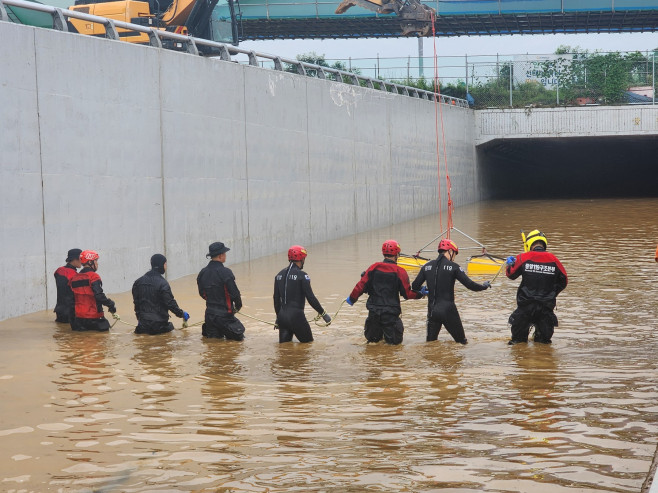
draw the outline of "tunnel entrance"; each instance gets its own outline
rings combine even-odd
[[[658,136],[605,136],[599,137],[517,139],[497,139],[477,147],[477,157],[483,195],[488,199],[581,198],[628,197],[658,197]]]

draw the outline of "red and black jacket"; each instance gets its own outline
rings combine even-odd
[[[517,256],[515,264],[507,267],[506,274],[508,278],[515,279],[522,275],[522,280],[517,292],[517,304],[522,305],[539,302],[552,308],[556,305],[556,297],[567,286],[568,280],[566,270],[558,259],[551,253],[544,251],[530,251]]]
[[[70,279],[77,274],[77,269],[71,264],[67,263],[66,265],[58,268],[54,273],[57,291],[57,299],[54,311],[58,313],[63,312],[69,312],[67,311],[74,306],[74,296],[69,284]]]
[[[115,304],[112,300],[106,297],[103,291],[101,279],[99,275],[89,267],[85,267],[78,273],[72,277],[69,283],[74,295],[75,301],[75,318],[92,319],[104,317],[102,305],[107,306],[110,310],[114,310]]]
[[[242,302],[240,292],[235,282],[235,278],[231,270],[225,267],[222,262],[211,260],[207,266],[200,271],[197,277],[197,283],[200,296],[206,300],[206,312],[212,314],[231,314],[240,310],[242,306]]]
[[[368,309],[377,313],[401,314],[400,296],[406,299],[419,299],[423,296],[412,290],[407,272],[393,260],[389,259],[372,264],[365,272],[350,294],[350,298],[353,303],[365,292],[369,295],[366,305]]]

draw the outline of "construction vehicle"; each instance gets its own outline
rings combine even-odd
[[[435,16],[435,11],[430,7],[421,3],[419,0],[342,0],[334,13],[341,14],[353,6],[359,6],[380,14],[389,14],[394,13],[400,18],[402,31],[402,36],[428,36],[432,28]]]
[[[237,31],[234,20],[233,0],[225,0],[221,2],[228,7],[231,17],[230,21],[231,28],[227,40],[226,29],[221,39],[217,39],[217,29],[213,29],[211,25],[211,15],[219,0],[150,0],[146,1],[130,0],[104,1],[82,0],[76,0],[75,5],[68,8],[70,10],[168,31],[200,38],[237,44]],[[69,30],[92,36],[105,36],[105,30],[104,25],[69,17]],[[149,34],[118,28],[117,31],[121,40],[133,43],[149,44]]]

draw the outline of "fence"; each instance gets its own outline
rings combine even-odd
[[[639,52],[581,52],[546,55],[487,55],[456,57],[439,57],[437,64],[442,94],[463,98],[470,94],[476,107],[481,107],[571,106],[590,104],[608,105],[631,104],[656,104],[656,63],[658,51]],[[429,57],[330,59],[326,60],[327,65],[335,65],[379,79],[390,80],[431,90],[434,73],[434,59]]]
[[[0,22],[16,22],[9,16],[5,6],[11,6],[52,15],[52,28],[68,33],[67,20],[72,18],[102,25],[105,32],[103,37],[117,41],[129,39],[125,31],[145,34],[149,45],[163,49],[170,49],[184,52],[194,55],[201,55],[256,66],[265,66],[277,71],[287,70],[301,75],[340,82],[422,99],[463,107],[468,107],[467,101],[450,95],[439,95],[432,91],[366,76],[354,71],[344,70],[337,67],[329,67],[257,52],[205,39],[187,36],[143,25],[134,24],[112,19],[45,5],[24,0],[0,0]]]

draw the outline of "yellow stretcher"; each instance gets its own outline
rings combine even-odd
[[[504,264],[505,259],[484,253],[486,254],[474,255],[467,259],[466,273],[470,276],[492,276],[496,275]],[[408,272],[417,272],[429,259],[420,256],[400,254],[397,264],[402,267]]]

